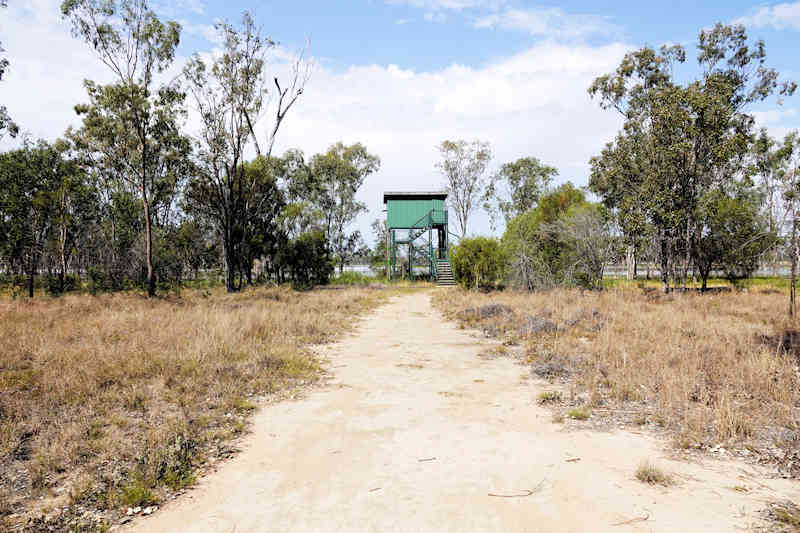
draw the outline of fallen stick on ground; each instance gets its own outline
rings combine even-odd
[[[488,496],[492,497],[507,498],[514,498],[527,497],[532,495],[535,493],[540,491],[544,484],[544,478],[533,490],[526,489],[517,494],[502,494],[488,493]]]
[[[521,491],[524,493],[516,494],[500,494],[488,493],[488,496],[493,497],[508,498],[527,497],[532,495],[535,491],[525,489],[527,490]]]
[[[649,518],[649,514],[646,515],[642,517],[638,517],[624,521],[616,523],[610,524],[613,526],[618,526],[627,525],[635,523],[647,521]]]

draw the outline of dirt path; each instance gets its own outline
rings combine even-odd
[[[740,462],[707,459],[701,464],[668,460],[663,443],[652,437],[628,432],[569,431],[552,422],[550,412],[536,405],[535,398],[543,384],[519,379],[527,370],[508,358],[488,360],[476,356],[489,342],[444,320],[431,306],[427,292],[397,297],[363,321],[353,335],[322,350],[335,377],[326,388],[310,392],[305,399],[268,406],[254,417],[253,434],[246,439],[242,453],[202,480],[197,488],[150,517],[136,521],[134,531],[250,532],[273,531],[545,531],[731,531],[759,524],[758,511],[771,499],[800,496],[797,485],[787,481],[763,479],[752,467]],[[635,468],[645,459],[652,460],[675,476],[679,484],[669,488],[646,486],[634,479]],[[503,498],[488,495],[517,495],[532,491],[531,496]],[[746,487],[750,493],[738,493],[733,487]]]

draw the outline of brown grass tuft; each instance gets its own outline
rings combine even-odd
[[[674,484],[674,480],[672,476],[668,474],[653,464],[647,461],[645,461],[638,466],[635,475],[639,481],[653,485],[658,484],[666,487]]]
[[[790,501],[784,501],[782,502],[772,502],[768,504],[766,511],[766,518],[789,529],[781,529],[781,531],[800,531],[800,507]]]

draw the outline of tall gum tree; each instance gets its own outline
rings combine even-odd
[[[602,196],[608,206],[617,209],[626,196],[633,194],[645,199],[636,207],[653,226],[660,244],[662,287],[667,291],[669,269],[680,273],[673,276],[674,284],[680,277],[685,285],[691,255],[697,244],[698,224],[694,217],[699,199],[709,188],[725,188],[731,180],[741,177],[745,170],[745,157],[753,138],[754,119],[747,112],[750,106],[777,94],[781,96],[791,95],[796,89],[795,82],[779,81],[777,71],[766,66],[765,44],[761,41],[750,42],[743,26],[718,25],[699,34],[697,60],[701,73],[697,80],[682,84],[677,81],[673,70],[687,59],[682,46],[664,46],[658,52],[648,47],[627,54],[615,72],[597,78],[588,90],[591,95],[599,98],[601,107],[615,109],[623,115],[625,124],[615,143],[607,146],[599,158],[593,158],[592,189]],[[645,172],[639,179],[628,174],[635,165]],[[625,143],[625,137],[636,135],[635,143]],[[618,167],[620,160],[628,160],[622,169]],[[631,227],[623,221],[623,230]],[[637,180],[639,186],[630,188]]]
[[[361,234],[357,231],[348,234],[347,229],[355,220],[358,215],[367,211],[366,204],[357,200],[356,195],[368,176],[380,169],[380,157],[368,152],[365,146],[360,143],[345,145],[339,142],[329,148],[326,153],[314,155],[308,165],[294,162],[289,185],[290,200],[308,200],[321,215],[321,224],[330,250],[335,256],[341,274],[345,263],[358,251],[361,244]],[[293,155],[294,160],[298,154]]]
[[[441,159],[435,166],[445,178],[445,186],[448,193],[448,201],[455,212],[456,218],[456,225],[463,239],[467,234],[469,218],[479,206],[481,199],[485,197],[488,182],[485,176],[488,165],[492,158],[491,148],[488,142],[476,140],[472,142],[461,140],[454,141],[445,140],[438,147]]]
[[[7,132],[12,137],[16,137],[19,131],[19,127],[10,116],[5,106],[0,105],[0,141]],[[0,82],[11,64],[6,57],[0,57]],[[7,8],[7,0],[0,0],[0,8]],[[5,51],[0,44],[0,53]]]
[[[87,79],[85,83],[90,100],[90,104],[76,106],[76,111],[83,116],[83,127],[72,135],[76,146],[85,152],[95,165],[102,167],[137,193],[143,209],[148,296],[156,295],[156,279],[153,267],[153,238],[152,231],[155,199],[166,185],[173,184],[187,173],[188,157],[191,147],[187,139],[180,134],[180,126],[185,117],[185,94],[173,83],[160,83],[156,78],[172,64],[180,36],[180,26],[175,22],[162,23],[144,0],[64,0],[61,7],[63,15],[71,20],[74,34],[92,47],[99,59],[115,77],[115,83],[103,86]]]
[[[302,55],[292,63],[291,80],[283,87],[277,77],[272,80],[276,88],[272,93],[266,80],[265,61],[268,53],[276,44],[263,35],[251,15],[245,12],[238,27],[224,21],[215,25],[222,40],[222,50],[210,63],[196,54],[184,68],[184,77],[201,120],[196,153],[199,171],[189,184],[186,193],[186,205],[190,209],[212,221],[223,242],[227,291],[232,292],[241,288],[242,278],[236,284],[236,272],[247,273],[252,269],[244,262],[252,260],[247,238],[252,226],[248,218],[265,204],[276,205],[280,202],[266,196],[278,194],[277,187],[260,187],[268,182],[257,172],[246,172],[245,165],[248,149],[252,149],[270,166],[272,148],[279,128],[289,111],[303,93],[304,87],[310,75],[310,65]],[[274,97],[277,107],[276,114],[267,134],[266,151],[262,154],[255,129],[267,111],[269,100]]]
[[[485,194],[485,206],[489,214],[492,227],[496,228],[497,221],[502,214],[506,224],[515,217],[531,209],[536,207],[541,195],[550,187],[553,177],[558,176],[557,168],[544,164],[534,157],[525,157],[512,162],[506,163],[494,174],[490,177]]]
[[[791,272],[788,315],[793,317],[796,313],[796,286],[798,255],[800,248],[798,241],[798,234],[800,223],[800,133],[795,131],[788,133],[775,153],[776,173],[776,183],[785,207],[785,215],[781,218],[789,224]]]
[[[59,150],[44,141],[32,142],[26,139],[23,148],[0,154],[0,221],[2,225],[0,232],[0,252],[12,265],[16,263],[28,277],[28,297],[34,297],[34,282],[47,240],[58,220],[58,192],[69,171]]]

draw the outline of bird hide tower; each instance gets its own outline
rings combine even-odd
[[[453,285],[453,277],[449,262],[448,214],[446,205],[447,193],[442,191],[432,192],[384,192],[382,201],[386,207],[387,245],[387,273],[392,280],[399,276],[397,265],[397,246],[408,245],[408,277],[413,281],[415,277],[414,267],[426,265],[429,276],[441,285]]]

